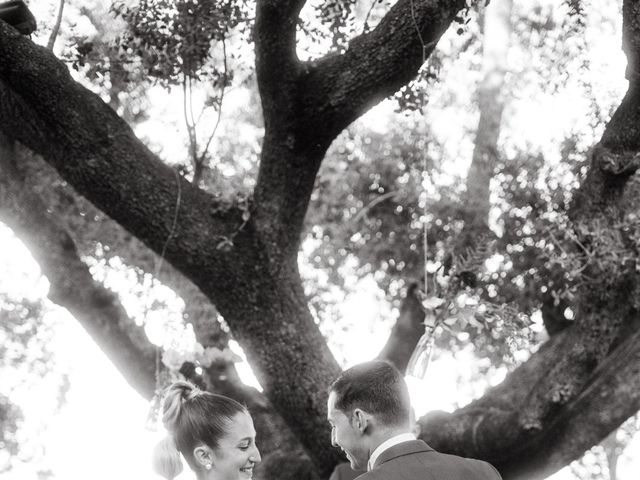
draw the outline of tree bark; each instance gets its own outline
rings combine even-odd
[[[569,328],[554,337],[524,364],[509,375],[503,384],[487,392],[482,398],[451,414],[434,412],[421,419],[422,438],[436,449],[470,457],[487,459],[499,469],[504,479],[531,480],[548,476],[582,455],[590,446],[595,445],[640,408],[640,329],[636,327],[636,331],[614,350],[592,375],[588,384],[578,395],[561,407],[535,435],[523,428],[518,419],[521,406],[525,404],[531,391],[562,357],[573,333]]]

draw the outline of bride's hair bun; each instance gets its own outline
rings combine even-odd
[[[163,407],[163,415],[162,420],[163,424],[168,431],[173,433],[176,429],[176,425],[182,413],[184,403],[195,398],[199,395],[205,394],[194,385],[188,382],[178,381],[169,386],[165,393]]]

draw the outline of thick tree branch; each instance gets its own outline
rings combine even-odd
[[[190,185],[153,155],[134,135],[130,128],[98,97],[72,80],[65,66],[45,49],[18,34],[4,23],[0,22],[0,112],[3,133],[45,157],[78,192],[87,196],[100,208],[156,251],[161,252],[172,229],[179,195],[180,200],[175,234],[167,246],[166,257],[182,257],[185,250],[177,248],[184,239],[206,241],[206,245],[190,245],[187,251],[208,250],[212,257],[216,257],[216,250],[210,239],[216,235],[228,235],[241,224],[240,211],[227,202],[223,202]]]
[[[263,232],[266,247],[273,258],[296,255],[302,225],[315,175],[303,175],[309,163],[319,162],[324,152],[312,160],[295,149],[292,131],[297,121],[297,114],[295,110],[300,68],[296,53],[296,30],[300,11],[305,4],[305,0],[264,0],[257,3],[255,30],[256,60],[256,70],[265,126],[265,134],[255,195],[256,203],[255,219],[259,230]]]
[[[422,437],[436,449],[457,454],[489,460],[501,471],[505,480],[544,478],[580,456],[616,428],[640,408],[640,329],[637,322],[631,322],[634,334],[624,334],[624,340],[591,375],[587,385],[580,393],[548,419],[541,431],[535,435],[519,426],[518,418],[533,388],[562,358],[573,333],[570,328],[555,336],[525,363],[509,375],[502,384],[489,391],[481,398],[451,414],[434,412],[421,419]]]
[[[146,338],[143,331],[128,316],[115,294],[98,283],[92,277],[88,268],[79,257],[74,242],[59,220],[55,219],[39,196],[26,187],[23,175],[18,166],[17,153],[13,143],[0,134],[0,217],[26,244],[50,283],[49,298],[55,303],[66,308],[81,324],[120,372],[130,385],[144,397],[150,400],[155,390],[155,350]]]
[[[47,49],[53,50],[54,45],[59,32],[62,21],[65,2],[65,0],[60,0],[60,3],[55,25],[54,26],[50,34],[49,39],[47,43]]]
[[[457,13],[465,4],[465,0],[400,0],[388,13],[375,29],[353,40],[345,54],[328,56],[322,60],[300,64],[294,57],[295,51],[293,17],[301,3],[290,3],[291,9],[274,10],[275,2],[261,2],[257,22],[256,57],[259,88],[262,96],[265,132],[261,162],[255,195],[257,205],[256,218],[260,230],[268,233],[267,248],[278,253],[291,256],[296,254],[304,218],[319,166],[329,145],[342,130],[376,103],[393,93],[413,78]]]
[[[565,356],[541,382],[525,407],[520,421],[525,429],[538,430],[545,424],[545,418],[574,399],[582,391],[593,371],[604,359],[618,337],[626,319],[636,314],[634,306],[628,299],[639,287],[634,264],[640,254],[627,238],[628,234],[619,224],[625,221],[630,206],[638,203],[629,200],[627,193],[629,180],[640,164],[635,160],[640,153],[640,77],[631,77],[627,94],[607,126],[600,142],[594,149],[589,172],[577,193],[569,213],[574,224],[577,240],[575,250],[586,264],[582,274],[583,281],[578,291],[576,306],[578,321],[573,329],[572,342],[568,344]],[[640,37],[640,30],[637,26],[637,18],[629,19],[629,15],[638,11],[638,0],[626,0],[623,9],[625,27],[624,31],[625,45],[635,45]],[[608,252],[626,252],[615,259],[607,257]],[[629,225],[630,230],[636,230],[638,225]],[[634,61],[632,48],[630,62]]]
[[[527,401],[533,387],[549,371],[562,355],[565,344],[570,333],[562,332],[545,343],[530,359],[508,375],[503,382],[486,393],[479,399],[451,414],[432,412],[420,420],[423,438],[436,449],[475,458],[482,458],[492,462],[503,461],[515,454],[513,450],[518,450],[523,434],[520,428],[516,428],[518,415],[518,407]]]
[[[292,106],[295,93],[295,84],[299,70],[299,64],[296,53],[296,32],[299,13],[307,0],[261,0],[257,2],[255,29],[256,61],[256,69],[265,122],[265,130],[272,130],[272,122],[277,121],[279,116]]]
[[[157,254],[78,194],[64,181],[52,167],[35,155],[23,155],[19,166],[25,175],[25,187],[37,192],[50,211],[59,218],[64,219],[69,233],[73,238],[81,256],[96,256],[96,246],[100,244],[102,257],[107,261],[114,257],[121,259],[128,266],[139,269],[173,290],[185,303],[184,311],[185,319],[193,326],[197,341],[205,347],[226,348],[230,334],[221,329],[216,308],[197,286],[169,263],[163,261]]]
[[[593,373],[586,388],[559,412],[551,426],[526,450],[531,453],[525,462],[512,461],[500,467],[505,479],[514,478],[521,480],[531,480],[548,476],[582,455],[590,446],[598,443],[640,409],[640,329],[613,351]]]
[[[457,14],[465,5],[465,0],[400,0],[389,11],[374,30],[364,33],[350,42],[348,50],[344,54],[328,56],[320,60],[308,62],[301,80],[299,111],[306,114],[300,125],[296,141],[303,143],[314,140],[307,148],[316,148],[316,143],[327,145],[347,126],[375,104],[392,94],[415,77],[424,61],[435,49],[437,43]]]

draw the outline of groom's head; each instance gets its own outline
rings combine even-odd
[[[410,431],[410,403],[408,389],[401,373],[391,364],[381,361],[373,361],[360,364],[344,371],[329,387],[328,420],[332,428],[331,438],[333,446],[340,446],[346,453],[353,469],[364,469],[371,453],[381,442],[399,433]]]

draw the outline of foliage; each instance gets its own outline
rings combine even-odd
[[[580,76],[579,87],[590,100],[584,128],[573,128],[562,141],[537,153],[531,145],[521,146],[515,143],[519,126],[511,124],[511,108],[506,111],[503,123],[500,160],[491,185],[494,223],[492,228],[496,234],[492,271],[480,272],[480,301],[493,305],[509,305],[508,310],[531,313],[550,303],[568,324],[573,320],[572,312],[565,310],[577,283],[558,261],[558,250],[554,240],[569,235],[573,226],[567,221],[566,210],[585,167],[586,148],[601,131],[614,102],[612,98],[604,99],[585,75],[568,76],[556,70],[584,71],[590,60],[585,36],[593,20],[582,9],[563,21],[561,11],[554,11],[548,2],[525,8],[518,4],[514,21],[514,53],[530,59],[512,79],[504,94],[517,105],[544,87],[546,95],[559,96],[576,86],[568,80]],[[331,280],[341,284],[340,266],[355,261],[361,278],[373,272],[381,287],[396,306],[404,286],[422,276],[422,256],[423,196],[427,195],[428,259],[433,266],[445,260],[463,226],[461,222],[462,178],[452,174],[450,155],[429,116],[406,113],[389,117],[383,134],[369,127],[365,118],[337,140],[327,156],[316,183],[317,189],[307,218],[310,225],[309,237],[319,241],[311,259],[318,268],[328,269]],[[439,54],[429,60],[436,63],[439,76],[431,75],[429,63],[416,82],[431,82],[429,110],[445,113],[461,100],[457,89],[463,81],[472,85],[476,77],[455,77],[459,82],[446,81],[457,73],[449,58]],[[477,57],[481,33],[470,26],[469,34],[457,39],[444,38],[439,46],[470,71],[478,70]],[[483,350],[495,347],[497,361],[509,353],[500,334],[494,343],[489,336],[470,333],[470,337],[461,337]],[[399,93],[402,108],[419,111],[428,99],[418,96],[426,88],[405,89]],[[424,159],[430,176],[426,188],[421,173]],[[518,328],[516,338],[529,338],[532,332]],[[444,333],[441,341],[457,343],[457,336]],[[618,259],[609,256],[607,265],[614,269]]]
[[[5,293],[0,293],[0,334],[2,338],[0,345],[0,364],[3,368],[30,365],[34,372],[41,376],[49,372],[49,366],[51,359],[51,352],[47,347],[53,331],[43,328],[43,320],[44,306],[42,301],[19,298],[15,298]]]
[[[4,451],[10,456],[16,455],[19,449],[19,443],[16,439],[16,433],[23,418],[20,408],[9,400],[9,398],[0,393],[0,424],[2,428],[0,430],[0,450]],[[1,462],[0,464],[0,472],[2,469]],[[4,463],[5,459],[0,459]]]
[[[555,252],[549,257],[551,263],[557,263],[559,268],[566,272],[567,281],[570,285],[563,294],[570,300],[580,285],[587,285],[598,289],[603,296],[607,295],[607,280],[620,275],[635,275],[640,268],[640,264],[638,256],[640,244],[640,223],[635,213],[628,213],[622,217],[614,210],[608,212],[607,218],[620,218],[612,227],[608,221],[605,225],[604,218],[596,218],[587,222],[567,223],[568,228],[562,232],[565,236],[557,240],[551,231],[553,242],[549,247]],[[633,294],[631,300],[636,308],[640,307],[640,300]],[[571,250],[564,248],[574,246]],[[602,285],[604,279],[605,289]]]
[[[484,294],[488,279],[485,263],[492,261],[493,242],[487,236],[478,238],[474,247],[468,247],[465,253],[454,258],[449,265],[437,264],[431,278],[427,277],[428,296],[422,292],[422,305],[426,314],[425,325],[435,328],[439,327],[449,333],[448,339],[459,339],[459,332],[472,333],[471,338],[489,336],[499,344],[504,344],[507,348],[501,352],[505,360],[513,361],[513,353],[529,347],[529,342],[533,339],[527,315],[521,312],[516,304],[497,304],[488,296]]]
[[[617,475],[619,460],[625,455],[625,451],[633,438],[640,430],[640,417],[636,415],[629,419],[600,443],[589,450],[581,459],[574,462],[569,466],[569,473],[577,480],[598,480],[602,479],[615,480],[625,480]]]
[[[0,470],[11,468],[12,458],[19,454],[24,440],[20,435],[20,427],[23,421],[23,412],[13,397],[16,391],[27,389],[43,378],[49,376],[58,376],[58,408],[64,403],[65,395],[69,386],[65,374],[57,373],[55,358],[50,346],[54,333],[54,327],[43,318],[45,307],[43,301],[17,297],[0,291],[0,372],[4,380],[0,400],[0,450],[4,450],[8,457],[0,457]]]
[[[224,72],[215,67],[208,66],[212,45],[224,41],[230,31],[247,21],[247,2],[243,0],[205,1],[183,0],[179,1],[143,0],[133,7],[129,7],[126,2],[113,2],[112,11],[129,25],[129,33],[118,41],[123,55],[138,55],[141,59],[143,68],[147,75],[160,81],[165,85],[181,85],[186,76],[195,80],[212,79],[214,84],[228,85],[230,80],[228,72]]]
[[[355,31],[355,24],[354,11],[358,0],[329,0],[314,5],[316,17],[320,20],[319,24],[327,29],[330,35],[331,43],[331,49],[335,51],[342,52],[347,48],[349,38]],[[310,24],[309,28],[313,28]]]

